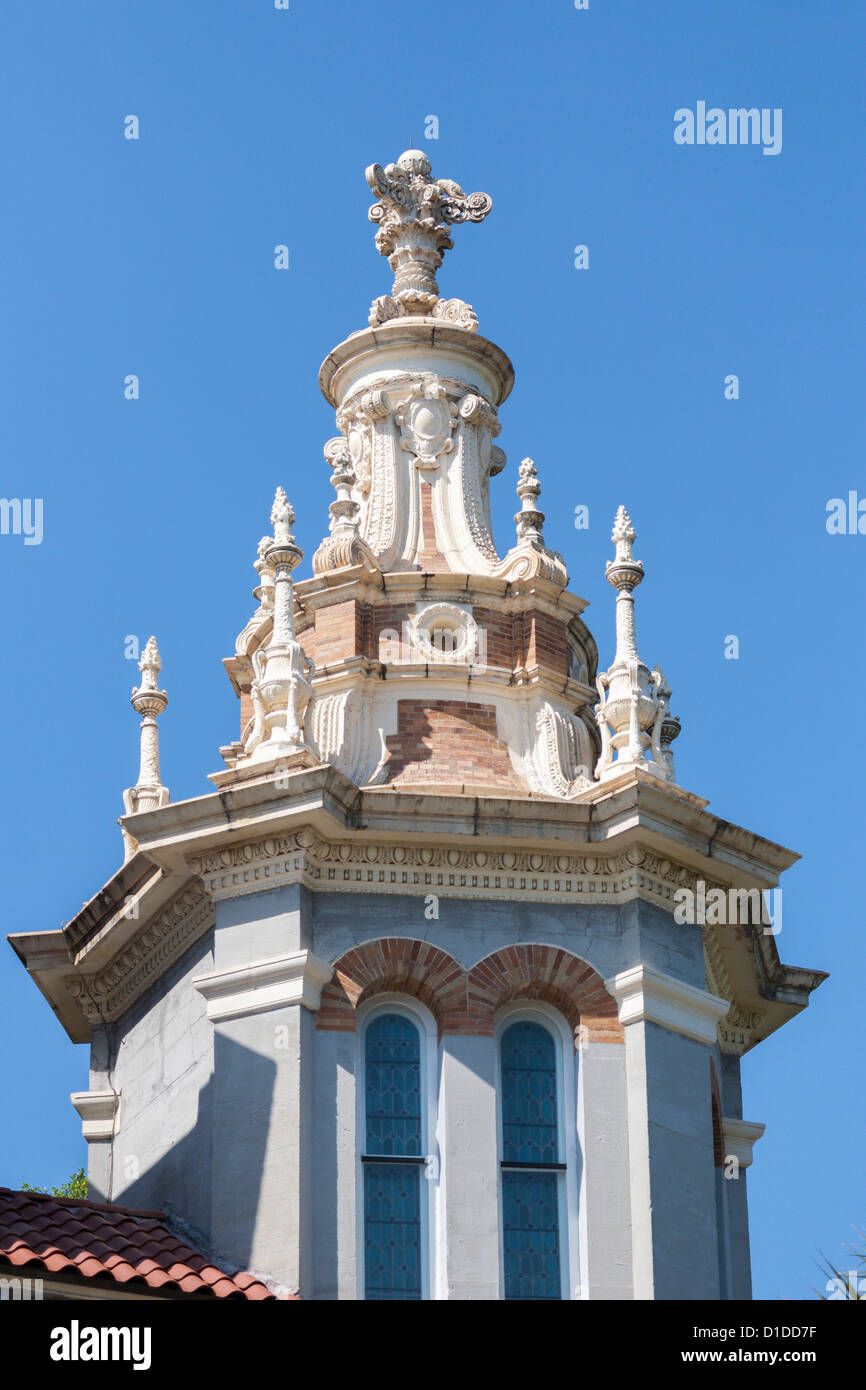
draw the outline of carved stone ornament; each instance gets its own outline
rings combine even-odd
[[[330,506],[330,535],[322,543],[313,556],[313,572],[319,574],[351,566],[364,565],[371,571],[379,570],[378,562],[367,544],[360,536],[358,528],[360,504],[354,500],[356,478],[350,448],[343,438],[328,441],[325,447],[325,456],[332,468],[332,483],[338,496]]]
[[[132,940],[103,970],[95,974],[79,973],[66,979],[66,985],[72,997],[76,999],[86,1018],[93,1022],[110,1022],[121,1016],[147,988],[177,961],[214,923],[214,906],[201,881],[194,880],[182,889]]]
[[[315,761],[304,734],[305,713],[311,697],[314,665],[295,638],[293,616],[294,597],[291,573],[303,557],[291,532],[294,514],[283,489],[278,487],[271,515],[274,534],[265,548],[263,559],[274,575],[273,627],[267,645],[252,652],[254,678],[250,687],[255,717],[243,736],[243,750],[235,766],[281,758],[293,759],[304,755]]]
[[[673,760],[669,744],[679,731],[679,721],[672,719],[669,709],[670,690],[660,669],[650,671],[637,652],[633,592],[643,579],[643,565],[633,557],[633,544],[636,534],[627,511],[620,505],[611,535],[616,547],[615,559],[606,564],[606,579],[617,591],[616,622],[616,651],[612,667],[596,676],[599,701],[595,708],[602,740],[601,754],[596,769],[596,776],[603,781],[632,769],[648,772],[664,780],[673,780]],[[663,727],[666,743],[662,744]]]
[[[478,331],[478,319],[471,305],[458,298],[438,299],[430,311],[430,317],[474,333]],[[369,311],[368,320],[371,327],[376,327],[395,318],[406,316],[410,311],[405,309],[390,296],[384,295],[374,300]]]
[[[543,530],[545,515],[536,507],[541,488],[536,466],[531,458],[526,458],[519,464],[517,492],[522,508],[515,516],[517,543],[494,572],[511,580],[538,577],[565,588],[568,582],[567,570],[563,556],[545,546]]]
[[[123,792],[124,814],[132,814],[159,809],[170,801],[169,790],[161,784],[159,760],[159,744],[157,719],[168,703],[167,693],[158,688],[158,676],[162,664],[155,637],[151,635],[146,644],[138,666],[142,676],[141,685],[132,689],[131,705],[141,717],[140,734],[140,767],[136,785]],[[136,842],[126,829],[122,828],[125,858],[129,859],[137,847]]]
[[[372,701],[361,691],[351,688],[328,693],[323,691],[318,692],[311,708],[312,736],[321,762],[330,764],[357,785],[364,780],[369,757],[368,750],[374,739],[378,749],[379,740],[372,725]]]
[[[447,300],[439,299],[432,310],[432,317],[447,323],[453,324],[470,332],[478,332],[478,319],[471,305],[458,298],[453,298]]]
[[[641,897],[673,910],[679,888],[696,889],[698,873],[655,852],[635,845],[613,854],[592,850],[463,847],[407,842],[379,843],[356,839],[328,840],[306,827],[289,834],[271,836],[187,857],[191,871],[200,876],[213,900],[250,893],[285,882],[302,882],[313,890],[385,892],[399,894],[426,887],[464,898],[514,899],[524,901],[570,901],[575,894],[590,902],[621,902]],[[702,878],[708,890],[718,885]]]
[[[660,705],[661,717],[654,727],[654,733],[657,741],[653,749],[654,760],[661,763],[667,768],[670,781],[675,781],[674,757],[671,745],[681,731],[681,720],[670,712],[670,698],[672,691],[665,675],[661,668],[656,666],[652,673],[656,688],[656,695]]]
[[[409,150],[401,155],[395,164],[369,166],[365,172],[367,183],[379,200],[369,209],[369,217],[378,227],[375,243],[381,255],[387,256],[395,277],[391,296],[384,296],[375,302],[370,315],[371,324],[384,322],[392,316],[391,303],[397,313],[426,315],[433,311],[439,298],[436,274],[446,250],[453,246],[448,225],[464,221],[481,222],[493,207],[490,197],[483,193],[465,194],[462,188],[452,180],[431,178],[431,162],[423,151]]]
[[[395,421],[401,432],[401,448],[414,456],[418,468],[424,470],[437,468],[439,454],[448,453],[453,449],[452,435],[458,414],[457,407],[440,381],[431,375],[425,379],[421,393],[410,398],[395,416]]]
[[[486,635],[478,626],[470,610],[454,603],[441,602],[424,605],[406,623],[406,638],[407,658],[432,665],[453,664],[472,666],[480,670],[486,669]]]
[[[536,741],[533,758],[534,768],[541,784],[540,789],[547,794],[572,799],[590,790],[594,785],[591,774],[591,750],[588,732],[579,719],[568,715],[544,701],[536,716]]]

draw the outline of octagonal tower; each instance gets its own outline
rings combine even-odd
[[[91,1044],[90,1090],[74,1097],[88,1141],[91,1193],[132,1206],[163,1209],[206,1249],[308,1299],[714,1299],[750,1297],[746,1173],[761,1126],[742,1118],[739,1058],[804,1007],[823,973],[782,965],[760,898],[798,856],[707,811],[707,801],[677,785],[672,745],[680,730],[666,676],[639,656],[634,592],[643,577],[630,516],[619,506],[607,576],[616,591],[616,652],[604,671],[559,554],[545,543],[538,471],[530,458],[517,468],[515,539],[500,555],[490,528],[489,486],[505,468],[499,412],[514,384],[508,356],[481,335],[470,304],[440,297],[436,278],[454,224],[485,220],[492,200],[432,174],[426,154],[410,149],[393,166],[368,168],[377,245],[395,273],[392,292],[373,301],[368,324],[332,350],[318,376],[339,432],[323,446],[336,494],[309,578],[295,579],[302,557],[290,501],[280,487],[255,561],[257,606],[225,664],[240,701],[240,726],[207,793],[173,804],[159,777],[156,643],[147,649],[154,708],[144,722],[140,782],[125,795],[123,866],[61,931],[18,933],[11,941],[74,1041]]]

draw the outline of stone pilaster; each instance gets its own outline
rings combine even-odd
[[[619,973],[605,983],[618,1002],[620,1022],[625,1026],[634,1298],[639,1299],[719,1299],[721,1295],[717,1230],[709,1051],[716,1038],[716,1023],[728,1012],[728,1002],[643,964]]]
[[[724,1180],[729,1238],[729,1296],[733,1299],[751,1299],[752,1295],[747,1178],[746,1170],[752,1164],[754,1143],[764,1134],[765,1125],[724,1116],[722,1121],[725,1155],[725,1172],[732,1175]],[[736,1169],[730,1162],[731,1158],[737,1160]]]
[[[440,1112],[443,1117],[441,1145],[444,1174],[444,1297],[455,1300],[495,1300],[499,1298],[499,1170],[497,1133],[496,1076],[496,1043],[492,1037],[447,1035],[442,1039],[440,1077]]]
[[[580,1297],[585,1300],[632,1299],[633,1280],[630,1220],[631,1209],[626,1048],[620,1043],[584,1041],[579,1048],[577,1118],[581,1162],[579,1215]]]
[[[214,958],[215,970],[194,980],[214,1025],[211,1242],[213,1249],[245,1266],[266,1271],[282,1283],[309,1295],[312,1288],[312,1193],[313,1015],[331,971],[307,949],[302,889],[295,885],[217,902]]]

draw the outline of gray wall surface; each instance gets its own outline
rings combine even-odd
[[[213,933],[206,933],[117,1023],[101,1027],[91,1049],[90,1089],[120,1092],[119,1126],[113,1143],[90,1143],[88,1174],[91,1195],[135,1207],[160,1210],[167,1203],[193,1227],[206,1233],[210,1223],[213,1122],[211,1085],[215,1041],[202,996],[190,985],[193,977],[213,968]]]
[[[314,1014],[299,1005],[281,1006],[212,1024],[192,978],[309,948],[329,964],[354,945],[388,936],[427,940],[455,957],[465,969],[507,944],[532,942],[561,947],[584,959],[605,979],[641,962],[704,989],[702,933],[641,901],[622,906],[489,902],[438,897],[439,919],[426,920],[422,895],[309,892],[293,885],[218,902],[215,926],[117,1023],[93,1031],[91,1089],[122,1092],[118,1130],[113,1143],[90,1143],[91,1193],[132,1206],[172,1210],[219,1256],[275,1278],[309,1298],[357,1298],[356,1034],[316,1029]],[[748,1287],[748,1240],[744,1175],[723,1203],[722,1231],[717,1213],[708,1056],[715,1055],[726,1115],[740,1115],[739,1061],[653,1023],[628,1026],[625,1043],[584,1042],[577,1055],[577,1163],[579,1288],[581,1298],[719,1298],[721,1234],[734,1296]],[[459,1300],[500,1296],[495,1043],[491,1038],[445,1036],[437,1053],[441,1117],[437,1155],[442,1165],[441,1295]]]

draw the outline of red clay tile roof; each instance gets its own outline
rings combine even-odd
[[[280,1297],[249,1272],[227,1273],[174,1233],[165,1214],[78,1199],[56,1198],[44,1194],[0,1188],[0,1260],[18,1267],[36,1262],[51,1274],[113,1279],[118,1285],[145,1284],[149,1289],[257,1301]]]

